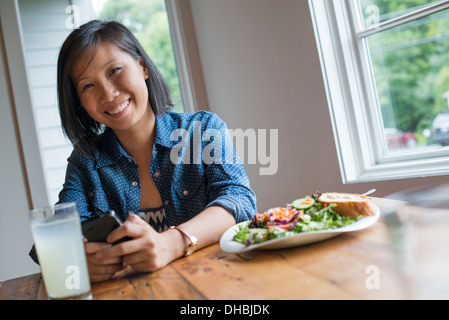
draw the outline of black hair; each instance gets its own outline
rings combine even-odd
[[[92,60],[98,47],[102,43],[114,44],[119,48],[132,56],[137,60],[143,60],[149,76],[145,81],[148,89],[149,102],[154,114],[163,114],[173,106],[170,96],[170,92],[165,80],[138,41],[130,31],[120,23],[113,21],[106,22],[98,20],[92,20],[74,30],[67,38],[63,44],[59,53],[57,72],[57,86],[60,118],[64,134],[80,152],[89,157],[94,158],[95,143],[105,126],[91,118],[82,106],[70,75],[73,65],[80,58],[87,58],[87,62]]]

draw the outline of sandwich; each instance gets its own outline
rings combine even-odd
[[[368,197],[358,194],[357,194],[331,192],[329,193],[323,193],[319,195],[318,200],[325,205],[336,204],[332,209],[340,215],[347,217],[357,217],[361,215],[366,216],[374,216],[375,214],[374,210],[372,206]]]

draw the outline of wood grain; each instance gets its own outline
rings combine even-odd
[[[430,270],[434,273],[432,280],[427,273],[425,278],[412,278],[403,274],[402,269],[398,267],[398,250],[393,244],[392,236],[383,215],[376,224],[365,230],[344,234],[328,240],[305,246],[280,250],[265,250],[255,251],[253,259],[247,260],[234,254],[223,252],[217,244],[205,248],[188,257],[184,257],[155,272],[149,273],[139,273],[127,270],[113,279],[99,283],[92,284],[93,299],[104,300],[256,300],[357,299],[405,299],[417,297],[415,292],[411,292],[411,286],[420,293],[419,297],[448,297],[448,289],[443,280],[448,279],[446,272],[449,264],[447,254],[433,254],[433,249],[446,250],[449,239],[447,228],[449,224],[449,214],[437,218],[445,223],[423,223],[414,234],[424,241],[419,252],[426,260],[425,271]],[[36,274],[3,282],[0,286],[0,299],[46,299],[45,289],[40,274]],[[416,211],[408,210],[403,215],[417,215]],[[377,272],[377,282],[372,282],[373,273]],[[433,295],[429,295],[428,289],[432,289]],[[418,214],[422,221],[422,211]]]

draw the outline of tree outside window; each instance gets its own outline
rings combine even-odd
[[[435,144],[430,134],[433,121],[440,113],[448,111],[448,104],[444,94],[449,91],[449,9],[424,17],[372,35],[367,37],[373,73],[377,90],[379,104],[385,128],[395,128],[415,135],[419,145],[430,145]],[[422,0],[393,1],[387,0],[360,0],[359,4],[365,21],[365,27],[369,27],[368,23],[373,21],[374,12],[379,15],[377,22],[384,22],[425,7],[436,1]]]

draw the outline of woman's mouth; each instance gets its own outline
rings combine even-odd
[[[128,100],[117,106],[113,109],[109,111],[106,111],[107,114],[112,115],[116,115],[120,113],[126,109],[129,105],[130,103],[130,99],[128,99]]]

